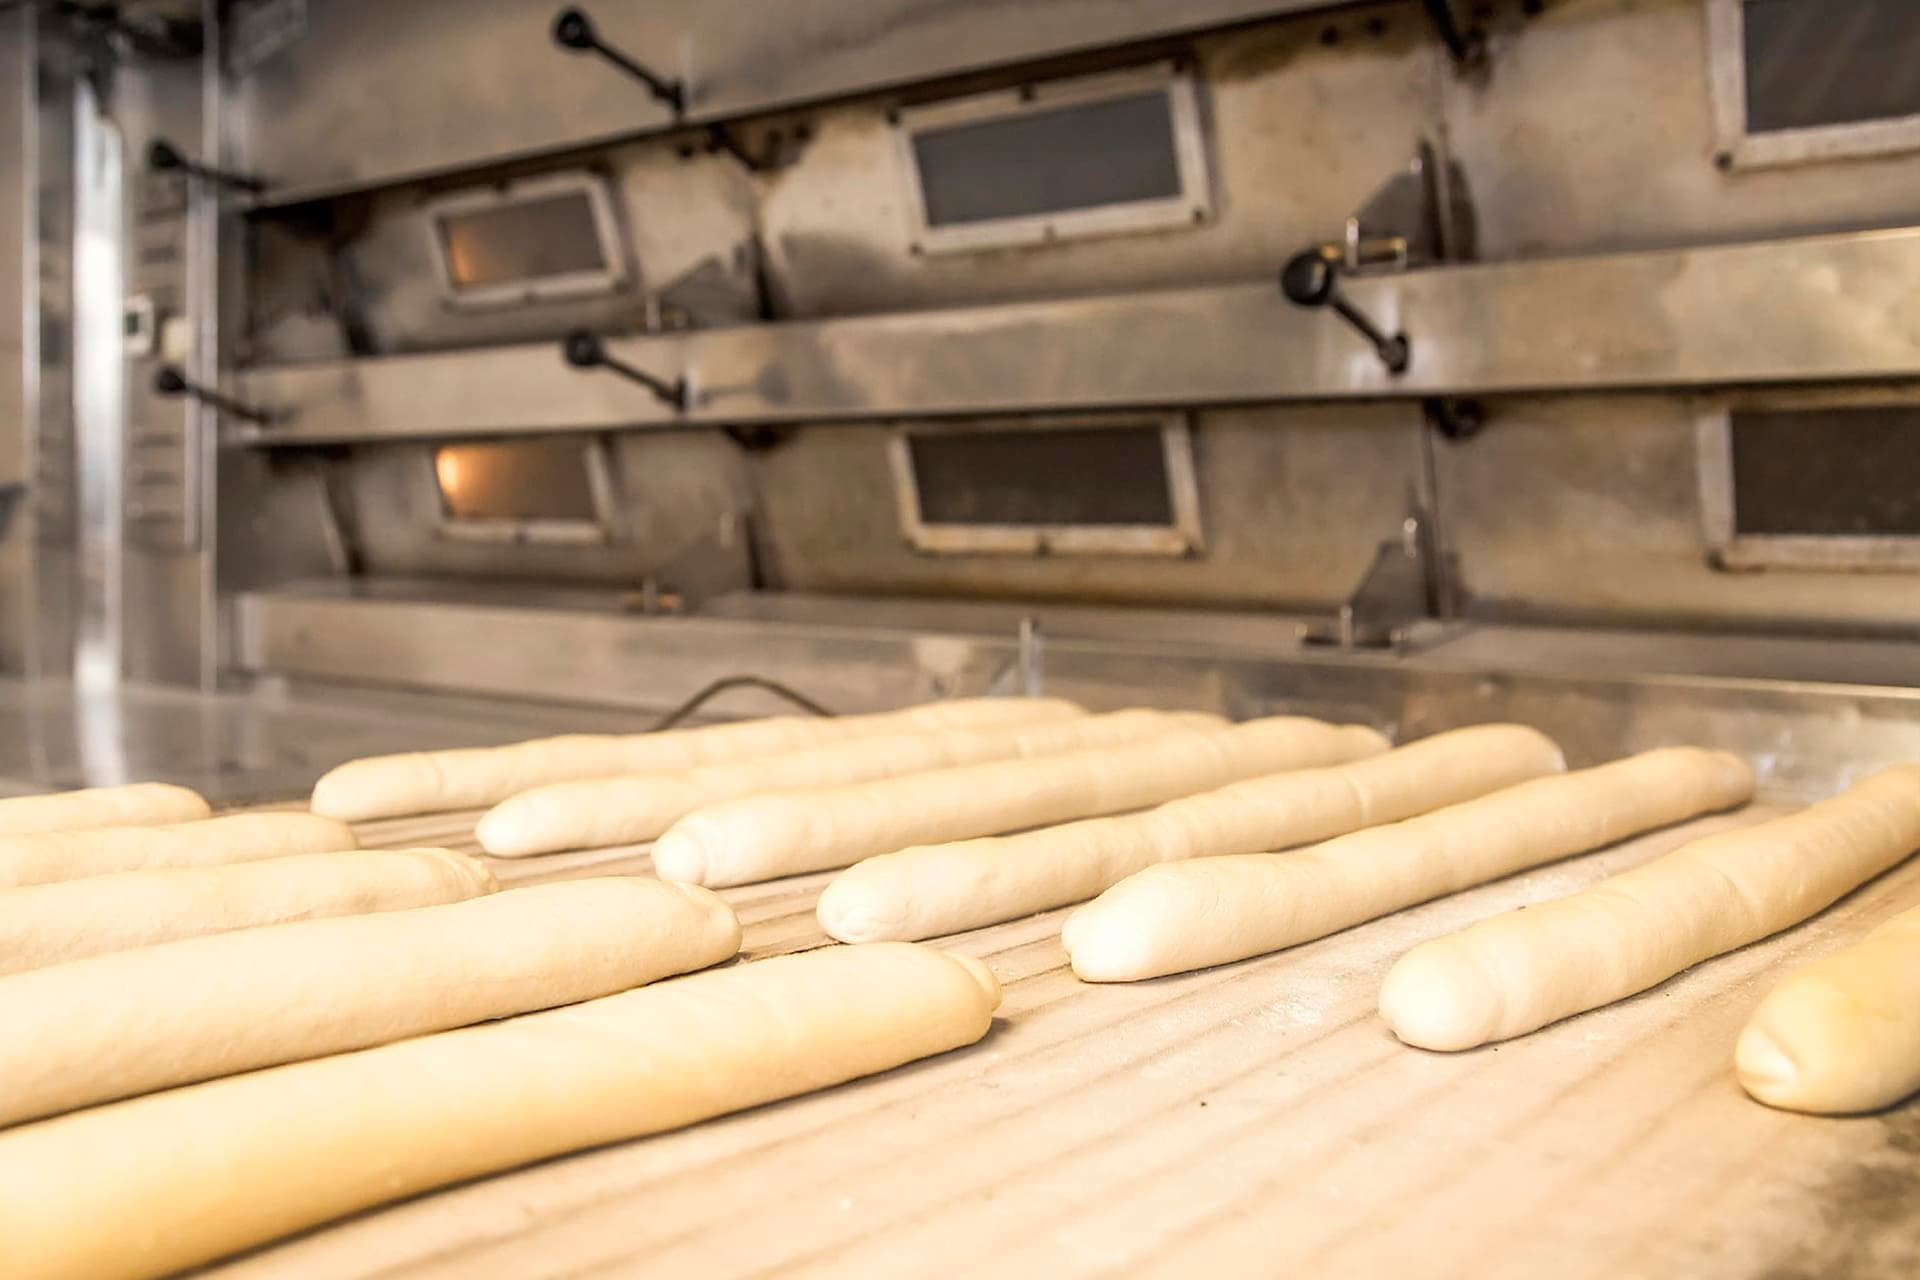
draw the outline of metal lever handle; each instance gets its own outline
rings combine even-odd
[[[692,395],[690,384],[684,377],[668,382],[611,356],[598,336],[587,330],[575,330],[564,339],[563,352],[568,364],[581,369],[606,368],[646,388],[660,401],[682,412],[691,407]]]
[[[155,138],[149,145],[147,155],[148,169],[157,172],[179,172],[191,178],[231,189],[258,195],[266,189],[266,182],[256,177],[224,171],[201,165],[186,158],[173,144],[162,138]]]
[[[643,83],[656,98],[668,105],[677,120],[684,112],[686,99],[684,82],[664,78],[601,39],[589,16],[577,6],[559,10],[552,28],[552,37],[556,44],[571,51],[595,53]]]
[[[178,365],[164,364],[155,369],[152,387],[157,394],[170,397],[186,396],[197,400],[226,415],[263,426],[272,423],[276,416],[269,411],[234,399],[214,390],[200,386],[188,380]]]
[[[1346,298],[1339,288],[1338,267],[1318,248],[1299,253],[1287,263],[1280,276],[1281,289],[1291,302],[1306,308],[1330,307],[1371,343],[1389,372],[1396,376],[1405,373],[1410,364],[1410,341],[1404,333],[1388,335]]]

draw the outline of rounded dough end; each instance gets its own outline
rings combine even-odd
[[[676,824],[658,838],[651,851],[653,869],[660,879],[694,885],[707,884],[710,863],[706,840],[696,826],[685,821]]]
[[[1063,927],[1061,937],[1075,975],[1086,982],[1128,982],[1158,976],[1152,964],[1152,941],[1147,930],[1127,924],[1125,907],[1097,899],[1069,915]]]
[[[1408,1045],[1438,1051],[1457,1051],[1474,1048],[1496,1038],[1498,997],[1469,959],[1443,939],[1417,947],[1400,959],[1388,973],[1380,991],[1379,1011],[1395,1035]]]
[[[978,958],[960,953],[944,952],[947,957],[963,968],[976,983],[987,998],[989,1012],[998,1009],[1002,1001],[1003,993],[1001,985],[988,966]]]
[[[876,858],[857,865],[831,882],[821,894],[816,911],[818,921],[829,936],[847,944],[902,940],[904,922],[895,912],[881,918],[874,909],[875,902],[903,901],[905,895],[889,891],[883,883],[877,893],[861,881],[871,877],[870,869],[882,859]]]
[[[1795,1107],[1799,1101],[1796,1097],[1801,1076],[1799,1067],[1768,1031],[1756,1022],[1748,1025],[1738,1039],[1735,1052],[1736,1074],[1743,1089],[1758,1101],[1775,1107]]]
[[[717,930],[730,932],[732,938],[731,951],[737,954],[742,938],[742,930],[736,913],[719,895],[699,885],[674,881],[662,881],[671,889],[681,894],[684,898],[707,914],[709,924]]]
[[[523,857],[551,851],[542,847],[542,841],[528,838],[527,832],[538,829],[538,814],[526,812],[530,807],[523,796],[515,796],[495,806],[484,814],[476,824],[475,837],[485,853],[498,857]]]

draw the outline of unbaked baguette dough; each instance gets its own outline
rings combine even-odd
[[[1750,1095],[1769,1106],[1822,1114],[1847,1114],[1880,1110],[1920,1091],[1920,907],[1895,915],[1853,946],[1798,969],[1777,986],[1760,1005],[1737,1042],[1735,1062],[1739,1082]]]
[[[837,787],[770,793],[721,803],[690,814],[662,836],[653,850],[654,867],[662,877],[713,886],[736,885],[836,867],[918,844],[962,839],[1138,808],[1260,774],[1356,759],[1387,750],[1387,741],[1372,729],[1277,716],[1219,730],[1167,734],[1129,745],[1072,752],[1031,761],[1003,761]]]
[[[481,896],[496,889],[492,875],[475,859],[439,848],[304,854],[221,867],[134,871],[0,890],[0,975],[186,938],[297,921],[438,905]]]
[[[1672,853],[1568,897],[1489,919],[1412,949],[1390,969],[1380,995],[1380,1011],[1400,1040],[1427,1049],[1460,1050],[1514,1037],[1645,990],[1699,962],[1795,925],[1920,848],[1920,764],[1884,770],[1837,797],[1790,816],[1690,842]]]
[[[134,870],[222,865],[297,854],[356,849],[359,843],[351,829],[341,822],[306,813],[266,812],[231,815],[164,826],[112,827],[0,837],[0,888],[45,883]]]
[[[384,1202],[573,1151],[653,1134],[836,1084],[974,1043],[986,1035],[1000,998],[999,984],[980,961],[927,948],[887,946],[824,949],[731,967],[565,1008],[176,1090],[0,1133],[0,1228],[8,1280],[149,1280]]]
[[[1150,866],[1117,884],[1067,918],[1061,934],[1075,972],[1087,981],[1133,981],[1215,965],[1293,946],[1434,898],[1704,814],[1744,804],[1754,795],[1754,776],[1744,761],[1726,752],[1675,746],[1565,775],[1542,777],[1399,822],[1360,830],[1304,850],[1196,859]]]
[[[732,762],[858,738],[938,729],[1042,722],[1085,715],[1084,709],[1058,698],[958,698],[885,713],[834,717],[774,717],[688,729],[624,735],[563,735],[502,746],[401,754],[353,760],[330,771],[317,781],[310,801],[313,812],[349,821],[488,807],[534,787],[567,780]]]
[[[187,788],[168,784],[145,783],[0,799],[0,835],[20,834],[101,827],[183,822],[207,817],[212,810],[205,799]]]
[[[1437,735],[1383,754],[1340,765],[1257,778],[1165,803],[1150,811],[1073,823],[1007,837],[910,848],[856,864],[827,887],[818,904],[819,920],[830,935],[843,941],[912,940],[959,932],[1090,898],[1127,876],[1154,863],[1268,850],[1306,843],[1447,805],[1564,768],[1560,750],[1546,736],[1521,725],[1486,725]]]
[[[119,952],[0,977],[0,1126],[153,1090],[605,995],[725,960],[738,951],[739,927],[731,910],[709,891],[646,878],[616,877],[545,884],[452,904],[243,930]]]
[[[1001,728],[960,729],[860,739],[741,763],[550,784],[514,796],[489,811],[479,822],[476,836],[486,853],[509,857],[640,842],[655,838],[682,817],[710,804],[764,791],[838,785],[1005,759],[1026,759],[1133,742],[1174,731],[1226,728],[1224,718],[1208,714],[1129,710],[1102,715]]]

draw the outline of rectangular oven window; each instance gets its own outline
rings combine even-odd
[[[1909,0],[1708,0],[1709,50],[1721,155],[1726,163],[1741,166],[1799,163],[1920,148],[1920,6]]]
[[[1833,568],[1920,567],[1920,405],[1840,403],[1830,404],[1738,405],[1708,413],[1700,424],[1702,493],[1710,546],[1731,567],[1828,567]]]
[[[1185,555],[1200,549],[1200,526],[1190,438],[1184,419],[1170,418],[968,423],[903,429],[894,439],[894,470],[904,535],[917,549],[936,554],[1118,554]]]
[[[928,252],[957,252],[1196,224],[1211,215],[1211,197],[1193,81],[1189,73],[1163,65],[1121,73],[1053,82],[902,110],[895,125],[915,248]]]
[[[604,443],[596,438],[555,437],[549,438],[445,444],[433,449],[432,470],[442,509],[441,532],[447,536],[493,541],[590,543],[607,541],[608,467]]]
[[[514,304],[611,292],[627,282],[627,257],[605,181],[591,174],[572,174],[547,177],[457,194],[433,202],[424,211],[443,290],[452,302],[462,305]]]

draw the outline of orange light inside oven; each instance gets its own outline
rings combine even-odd
[[[459,510],[464,468],[460,457],[456,450],[449,448],[441,448],[436,451],[435,468],[439,486],[448,509]]]

